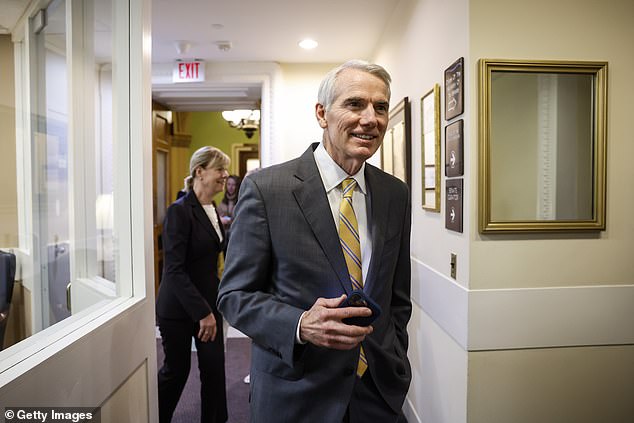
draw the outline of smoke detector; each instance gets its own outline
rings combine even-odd
[[[226,52],[232,49],[232,43],[229,41],[224,40],[222,41],[217,41],[213,43],[218,47],[218,49],[221,51]]]
[[[178,54],[181,55],[185,54],[189,51],[191,47],[191,43],[187,41],[182,40],[174,41],[174,45]]]

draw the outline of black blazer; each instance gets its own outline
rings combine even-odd
[[[164,262],[162,279],[158,292],[156,308],[157,315],[162,318],[179,319],[188,318],[196,322],[213,312],[217,315],[216,302],[219,282],[217,265],[219,253],[225,248],[224,242],[221,242],[206,213],[192,190],[170,205],[167,211],[163,227]]]

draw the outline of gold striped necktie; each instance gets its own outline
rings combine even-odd
[[[355,180],[351,178],[347,178],[342,183],[343,198],[341,202],[339,213],[339,236],[342,249],[349,273],[352,287],[355,290],[363,290],[362,267],[360,242],[357,219],[352,204],[352,198],[354,190],[357,184]],[[367,369],[367,360],[362,346],[361,348],[357,370],[357,376],[361,378]]]

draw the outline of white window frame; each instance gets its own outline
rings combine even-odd
[[[151,103],[149,54],[150,50],[149,15],[146,10],[147,2],[130,0],[128,6],[124,1],[112,0],[123,7],[114,8],[113,22],[123,23],[128,31],[115,31],[115,46],[128,45],[129,49],[113,52],[117,62],[118,93],[129,93],[117,103],[113,136],[115,140],[127,140],[123,144],[126,148],[116,148],[115,159],[119,165],[116,170],[115,191],[121,196],[115,209],[116,230],[119,241],[119,272],[117,276],[117,296],[114,300],[92,306],[47,329],[36,333],[12,347],[0,352],[0,388],[96,329],[126,312],[149,302],[153,305],[153,279],[151,225],[152,220],[151,191],[144,188],[144,181],[151,180]],[[14,35],[14,40],[21,44],[21,48],[16,48],[16,104],[17,170],[20,246],[15,252],[19,259],[27,258],[35,249],[32,231],[33,214],[30,204],[32,197],[30,160],[31,156],[29,70],[29,51],[28,18],[51,1],[33,1]],[[84,23],[77,12],[82,6],[82,0],[66,0],[67,18],[71,17],[69,30],[78,31]],[[79,212],[74,217],[81,225],[71,224],[71,240],[87,235],[85,222]],[[69,140],[87,130],[85,123],[73,116],[69,129]],[[75,77],[81,78],[82,62],[72,59],[69,71],[69,82]],[[79,112],[82,100],[73,94],[74,86],[68,95],[72,115]],[[71,262],[71,272],[76,272],[75,277],[100,282],[88,275],[89,266],[75,268]],[[88,215],[81,197],[72,195],[71,205],[83,205],[79,210]],[[72,50],[68,51],[69,56],[75,58],[81,47],[71,41]],[[30,269],[22,267],[17,277],[27,280]],[[75,181],[80,168],[76,166],[69,180]],[[143,22],[143,25],[129,25],[130,21]],[[128,52],[143,50],[143,55]],[[71,193],[78,189],[76,185],[71,187]]]

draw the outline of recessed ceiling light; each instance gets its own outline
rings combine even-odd
[[[309,39],[307,38],[300,41],[298,44],[301,48],[308,50],[316,48],[318,45],[318,44],[315,40]]]

